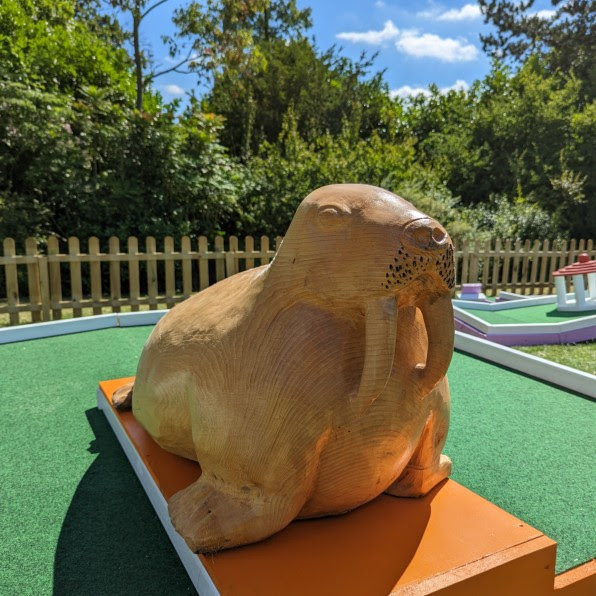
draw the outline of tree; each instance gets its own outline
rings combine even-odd
[[[585,82],[585,89],[592,99],[596,90],[596,32],[594,28],[596,20],[596,2],[592,0],[550,0],[553,7],[552,15],[530,11],[534,4],[534,0],[525,0],[518,3],[507,0],[478,0],[486,23],[494,24],[497,32],[481,36],[484,50],[499,59],[512,58],[517,61],[522,61],[532,54],[537,53],[547,57],[553,69],[560,69],[564,72],[573,71],[578,78]]]
[[[267,41],[261,40],[256,47],[261,60],[241,70],[226,66],[216,74],[212,90],[206,97],[205,106],[227,118],[222,139],[233,155],[237,155],[245,159],[257,151],[260,144],[265,141],[275,143],[282,129],[282,122],[288,110],[292,109],[299,132],[306,140],[313,140],[327,132],[336,135],[343,129],[345,122],[349,122],[355,133],[366,138],[375,130],[382,134],[391,119],[388,113],[397,106],[390,100],[382,72],[371,74],[374,57],[370,59],[363,55],[357,62],[344,57],[334,48],[322,53],[304,36],[288,39],[270,37]]]
[[[117,25],[106,27],[106,31],[111,31],[107,39],[104,32],[98,36],[80,16],[82,2],[77,4],[72,0],[1,0],[0,5],[0,79],[40,84],[45,91],[71,94],[78,98],[83,88],[90,86],[109,89],[114,101],[126,102],[132,91],[129,60],[126,52],[113,43],[117,30]]]

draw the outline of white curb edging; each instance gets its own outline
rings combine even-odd
[[[71,319],[29,324],[19,326],[0,329],[0,344],[52,337],[70,334],[116,327],[126,327],[156,324],[168,310],[149,311],[98,315]]]
[[[97,392],[97,406],[102,411],[116,436],[152,505],[197,592],[203,596],[219,596],[219,592],[216,588],[210,576],[201,561],[200,557],[190,550],[183,539],[174,528],[170,520],[166,501],[153,478],[145,466],[133,444],[125,431],[120,424],[102,391],[98,387]]]
[[[582,394],[596,399],[596,376],[529,354],[480,338],[456,331],[455,336],[455,348],[461,351],[507,367],[553,384]]]
[[[454,305],[454,314],[461,321],[470,325],[479,331],[487,335],[530,335],[548,333],[562,333],[593,326],[596,326],[596,315],[587,315],[583,317],[567,321],[549,323],[505,324],[491,324],[476,316]]]

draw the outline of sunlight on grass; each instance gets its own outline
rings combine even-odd
[[[596,375],[596,341],[575,344],[553,345],[520,346],[515,348],[521,351],[590,373]]]

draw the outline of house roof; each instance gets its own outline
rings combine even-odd
[[[577,262],[559,269],[553,272],[553,276],[570,276],[583,274],[596,273],[596,260],[590,260],[588,253],[583,253],[579,255]]]

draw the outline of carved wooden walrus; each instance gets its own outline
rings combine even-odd
[[[332,185],[315,190],[300,205],[272,264],[237,274],[197,294],[169,311],[156,326],[144,347],[138,368],[131,405],[136,418],[164,449],[200,462],[203,473],[197,481],[171,498],[169,506],[170,519],[193,551],[205,552],[258,541],[284,528],[294,519],[343,513],[367,502],[384,491],[397,496],[421,496],[450,474],[451,461],[441,453],[448,431],[449,397],[446,373],[453,351],[454,326],[450,294],[454,284],[454,263],[452,243],[442,227],[402,198],[379,188],[362,185]],[[130,404],[133,389],[125,387],[113,396],[120,408]]]

